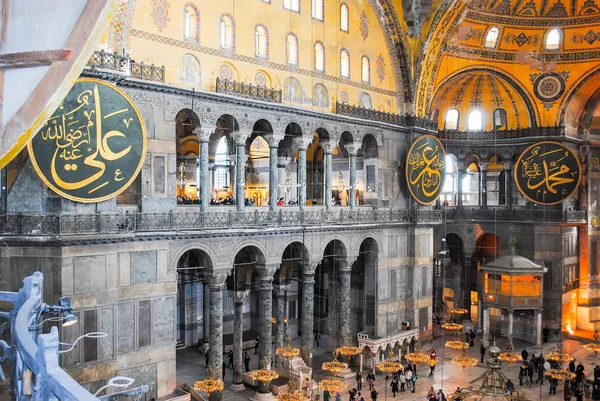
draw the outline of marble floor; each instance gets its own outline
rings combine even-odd
[[[424,401],[429,388],[433,386],[436,390],[442,388],[447,395],[451,393],[458,387],[477,387],[485,370],[485,364],[480,363],[476,366],[464,370],[450,362],[458,353],[442,345],[451,337],[437,337],[433,343],[438,355],[438,362],[434,375],[429,377],[429,369],[425,364],[418,367],[419,378],[416,383],[416,393],[407,392],[397,394],[396,398],[408,401]],[[206,377],[204,356],[192,348],[177,350],[177,383],[185,382],[191,385],[196,381]],[[531,401],[540,400],[548,395],[549,388],[548,381],[544,379],[544,385],[518,386],[518,363],[507,367],[504,363],[503,371],[515,384],[516,390],[528,397]],[[579,340],[568,339],[563,342],[567,352],[575,358],[577,362],[581,361],[585,367],[585,372],[588,378],[592,377],[592,370],[595,365],[600,363],[600,357],[583,349]],[[251,388],[236,393],[228,389],[233,374],[231,369],[227,369],[225,380],[226,385],[222,397],[222,401],[243,400],[250,399],[256,393]],[[327,351],[327,336],[322,336],[319,346],[313,351],[314,361],[313,366],[320,367],[323,362],[331,360],[331,353]],[[517,341],[514,345],[515,351],[519,352],[524,348],[528,349],[529,355],[541,353],[546,354],[556,349],[556,343],[548,343],[537,349],[531,344]],[[386,387],[384,375],[377,373],[375,385],[379,394],[378,401],[387,401],[393,399],[388,382]],[[479,339],[475,339],[475,346],[468,349],[468,355],[480,359],[479,351],[480,347]],[[315,369],[314,378],[317,381],[324,379],[328,374],[320,369]],[[251,369],[256,369],[258,364],[258,358],[251,349]],[[558,386],[557,395],[548,396],[556,400],[563,400],[562,384]],[[506,339],[500,339],[495,343],[502,351],[506,345]],[[356,387],[356,381],[352,378],[345,381],[349,388]],[[292,342],[292,346],[299,346],[300,338]],[[364,398],[370,401],[369,391],[363,394]],[[343,401],[348,400],[348,395],[345,391],[342,396]],[[355,373],[359,366],[350,366]],[[362,376],[366,378],[367,371]]]

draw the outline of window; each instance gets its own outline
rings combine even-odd
[[[229,188],[229,153],[227,139],[224,135],[219,141],[215,154],[214,187],[215,189],[220,190]]]
[[[361,63],[361,73],[362,81],[367,83],[370,82],[370,61],[368,57],[366,56],[362,56]]]
[[[349,78],[350,76],[350,58],[349,53],[346,49],[342,49],[340,53],[340,61],[341,65],[340,70],[340,75],[343,77]]]
[[[348,4],[342,3],[340,7],[340,29],[345,32],[349,32],[349,9],[347,5]]]
[[[284,0],[283,4],[284,8],[297,12],[300,12],[300,0]]]
[[[222,49],[234,49],[234,40],[233,42],[234,34],[234,22],[233,18],[229,15],[223,15],[221,19],[220,28],[220,45]]]
[[[199,15],[197,10],[194,6],[190,6],[186,7],[184,14],[184,37],[186,40],[195,41],[198,39],[198,19]]]
[[[324,72],[325,70],[325,53],[324,46],[322,42],[317,41],[315,44],[314,48],[315,54],[315,70],[317,71]]]
[[[446,115],[445,122],[445,129],[448,130],[458,130],[459,117],[459,113],[458,110],[454,109],[449,109]]]
[[[499,32],[499,28],[495,27],[492,27],[488,32],[486,37],[485,46],[487,48],[495,48],[498,40]]]
[[[324,0],[312,0],[312,17],[314,18],[322,21],[324,18],[324,10],[323,12],[324,4]]]
[[[548,50],[557,50],[559,49],[560,41],[560,31],[557,29],[553,29],[548,33],[546,38],[545,49]]]
[[[480,111],[478,110],[474,110],[469,114],[467,128],[470,131],[481,131],[482,129],[482,115]]]
[[[298,38],[292,33],[287,34],[287,45],[286,49],[287,59],[287,64],[298,65]]]
[[[499,128],[507,125],[507,115],[506,110],[502,109],[497,109],[495,110],[494,111],[494,126],[495,128]]]
[[[257,25],[255,31],[255,55],[258,57],[268,57],[268,33],[266,28],[262,25]]]

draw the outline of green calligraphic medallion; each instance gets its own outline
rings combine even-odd
[[[143,165],[146,149],[146,136],[144,123],[139,111],[128,95],[113,85],[100,80],[81,78],[75,84],[59,107],[29,144],[29,151],[35,170],[46,185],[65,198],[86,203],[103,201],[114,197],[129,187],[135,179]]]
[[[406,175],[408,187],[413,198],[422,205],[429,205],[435,202],[441,193],[445,177],[446,166],[445,159],[445,151],[442,144],[435,136],[425,135],[420,137],[414,142],[409,151],[406,164]]]
[[[530,201],[542,205],[552,205],[562,203],[576,193],[581,179],[581,165],[575,152],[559,143],[545,141],[534,144],[521,153],[517,161],[514,171],[514,178],[520,192]]]

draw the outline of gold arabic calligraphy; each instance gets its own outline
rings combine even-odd
[[[443,152],[439,149],[439,145],[432,145],[427,141],[412,152],[409,158],[408,163],[410,167],[409,182],[411,186],[419,185],[423,194],[428,198],[435,196],[442,184],[442,171],[445,164]]]
[[[532,151],[529,157],[521,159],[523,170],[522,175],[527,178],[527,188],[538,193],[546,194],[549,192],[556,195],[558,192],[556,187],[562,185],[575,182],[577,173],[571,173],[571,169],[561,162],[572,154],[566,149],[557,149],[546,152],[540,154],[540,147],[536,147]],[[562,194],[567,195],[567,189],[563,187]]]

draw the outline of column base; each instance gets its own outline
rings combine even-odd
[[[252,397],[251,398],[252,401],[276,401],[276,400],[272,392],[268,393],[263,393],[255,392],[255,395]]]
[[[350,368],[349,368],[342,371],[338,372],[336,376],[345,379],[351,378],[355,376],[355,375]]]
[[[231,391],[237,392],[245,390],[245,386],[243,383],[237,384],[232,383],[229,388],[230,388]]]

